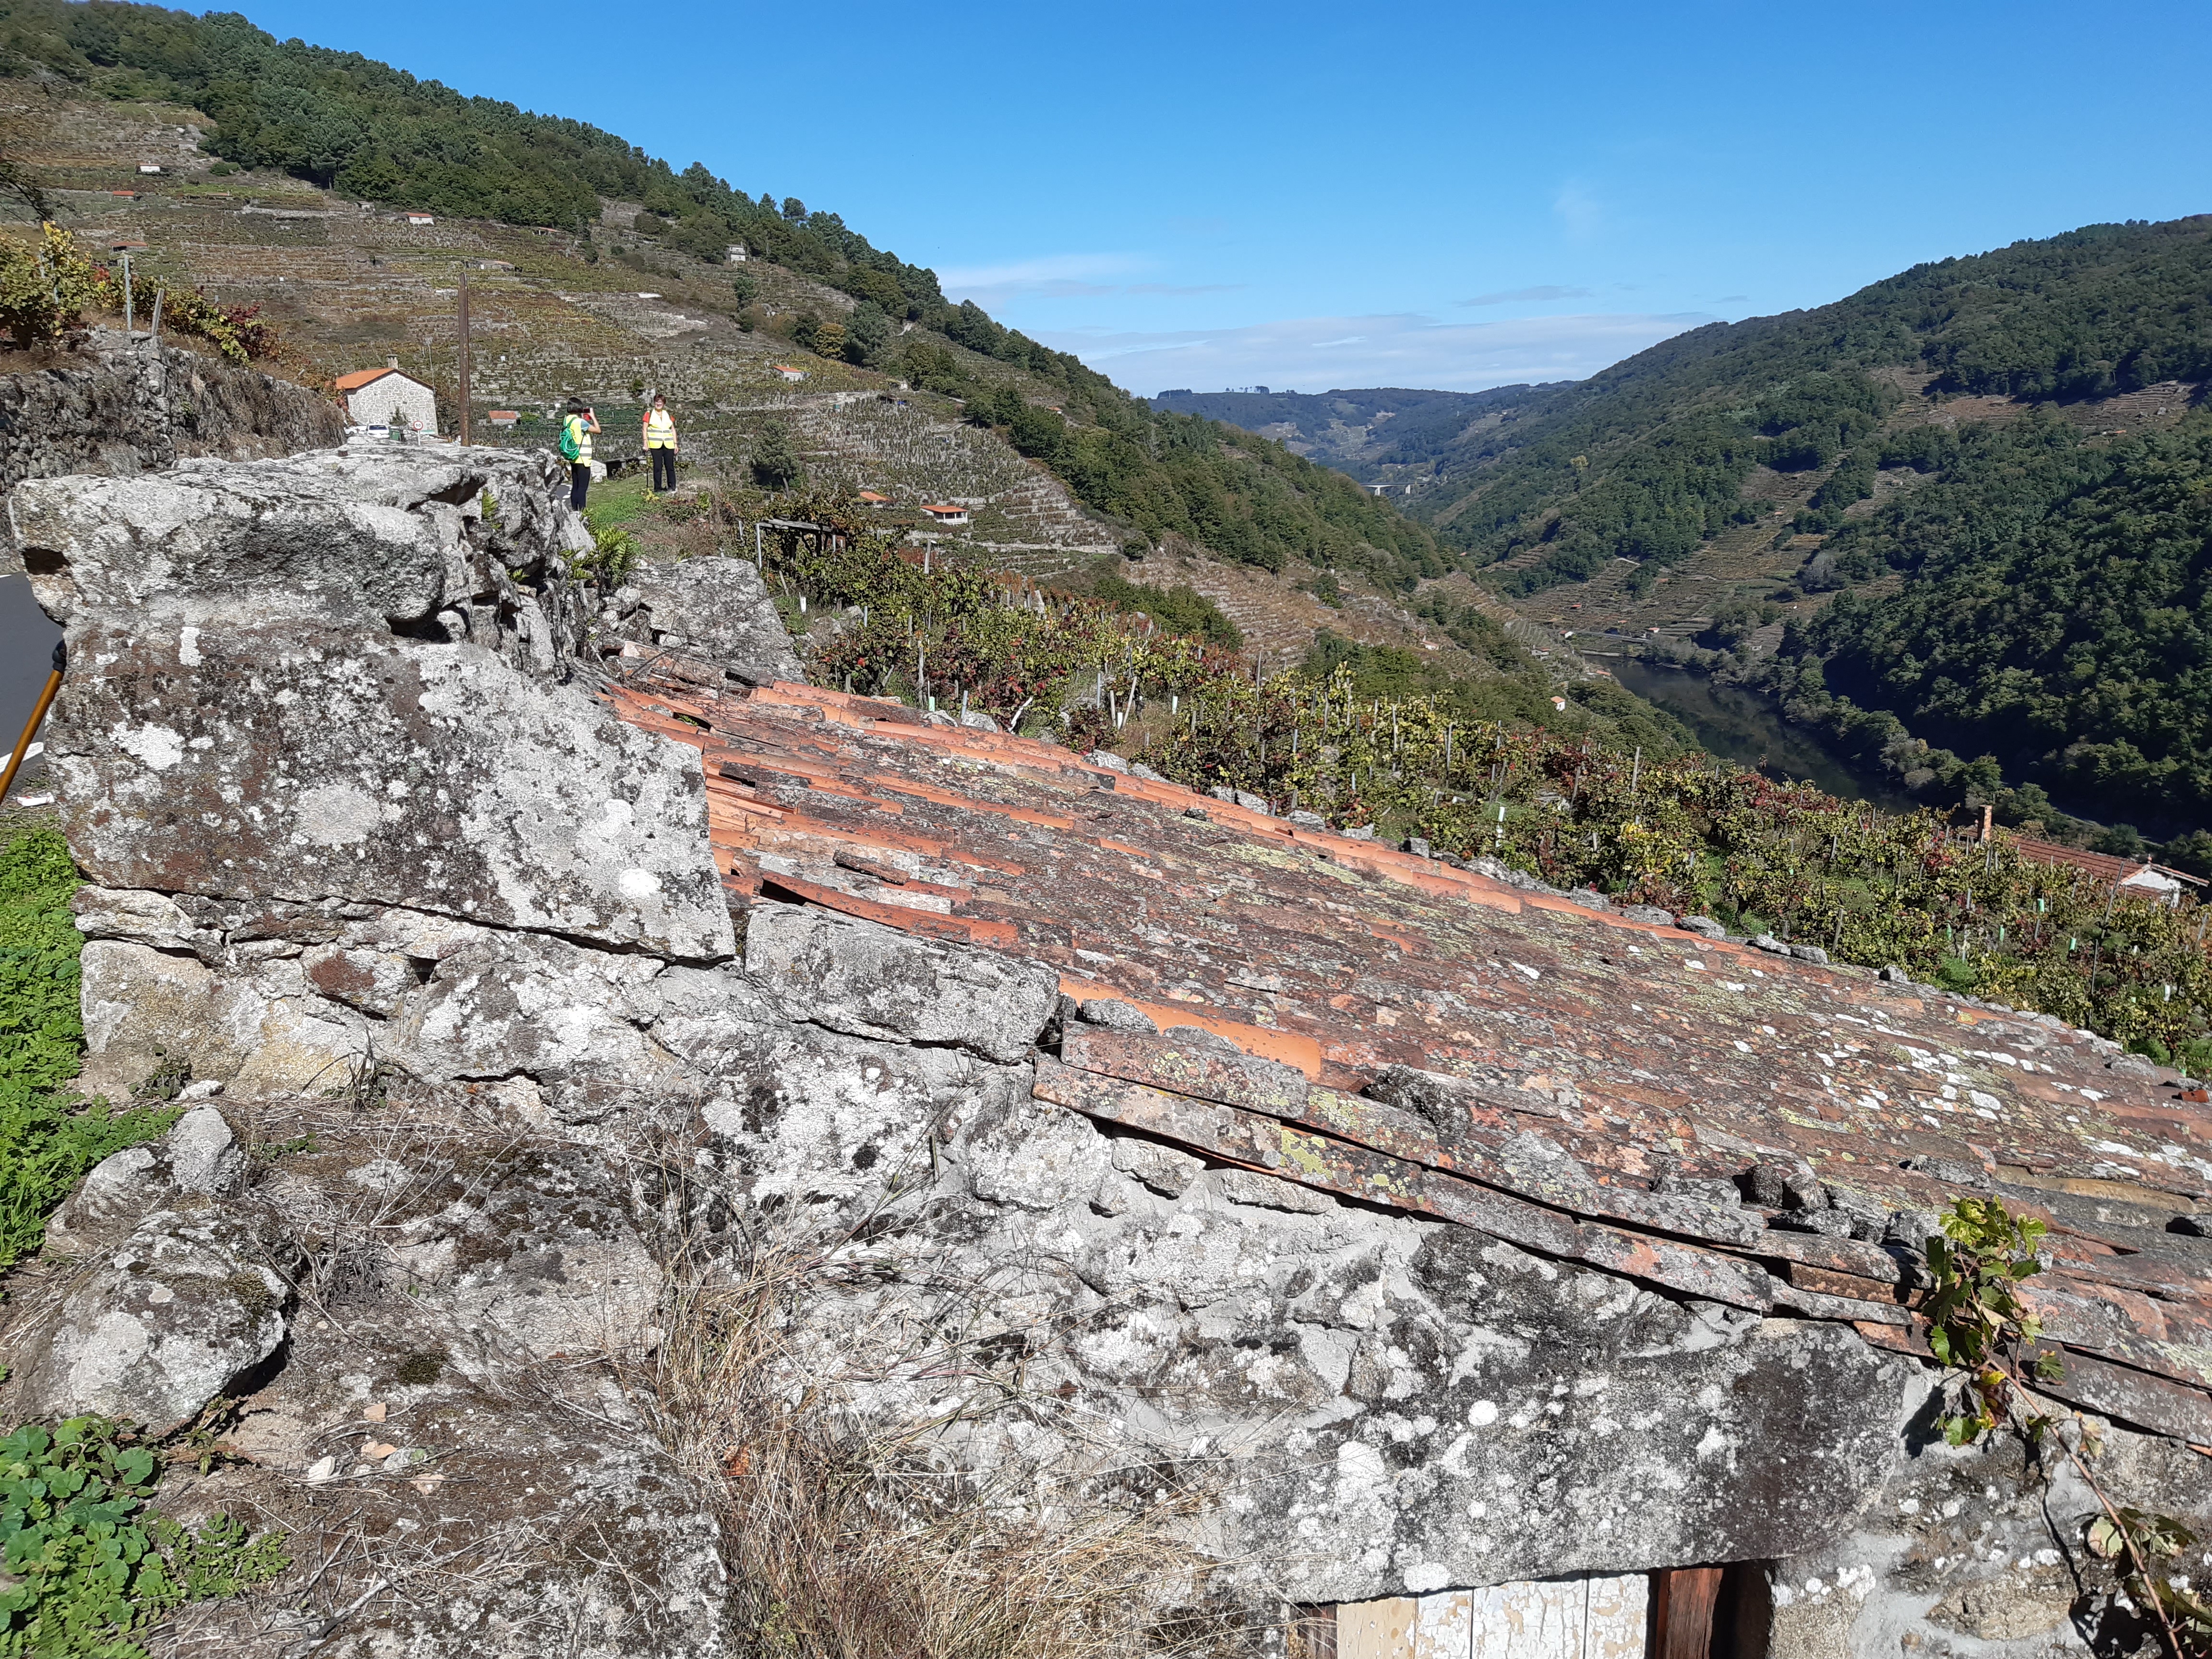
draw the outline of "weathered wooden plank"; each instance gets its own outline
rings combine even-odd
[[[1286,1659],[1337,1659],[1337,1608],[1335,1604],[1310,1604],[1293,1607],[1286,1633]]]
[[[1336,1628],[1338,1659],[1412,1659],[1413,1632],[1418,1604],[1414,1598],[1397,1597],[1338,1606]]]
[[[1488,1587],[1472,1593],[1470,1659],[1583,1659],[1589,1598],[1587,1583],[1580,1578],[1520,1582]]]
[[[1717,1565],[1671,1569],[1654,1574],[1652,1593],[1656,1603],[1655,1638],[1650,1650],[1650,1659],[1711,1659],[1712,1626],[1723,1570]]]
[[[1458,1589],[1418,1597],[1411,1646],[1411,1659],[1470,1659],[1473,1642],[1473,1592]]]
[[[1586,1581],[1589,1595],[1582,1659],[1646,1659],[1650,1582],[1648,1574],[1634,1574],[1593,1577]]]

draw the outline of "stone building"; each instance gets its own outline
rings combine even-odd
[[[774,1395],[898,1443],[1042,1526],[1143,1517],[1164,1552],[1129,1597],[1210,1651],[1309,1659],[1834,1659],[2124,1653],[2143,1634],[2084,1538],[2095,1494],[2202,1519],[2212,1492],[2212,1122],[2176,1077],[2083,1032],[1486,870],[1394,850],[994,727],[807,686],[751,566],[702,558],[594,597],[566,574],[588,541],[546,456],[373,449],[129,478],[32,479],[9,502],[14,548],[76,663],[46,734],[81,892],[88,1090],[115,1097],[185,1055],[197,1104],[164,1142],[103,1163],[59,1214],[36,1291],[0,1307],[9,1419],[98,1409],[165,1430],[234,1399],[235,1454],[188,1488],[194,1502],[282,1520],[313,1575],[201,1618],[199,1638],[225,1651],[522,1655],[751,1652],[742,1531],[722,1508],[757,1425],[663,1389],[689,1296],[749,1281],[763,1237],[813,1239],[817,1267],[792,1280]],[[1948,1444],[1936,1424],[1957,1382],[1929,1349],[1927,1239],[1959,1197],[1995,1197],[2051,1224],[2042,1272],[2024,1283],[2058,1374],[2037,1386],[2053,1435]]]
[[[431,387],[400,370],[395,356],[382,368],[357,370],[337,377],[332,383],[352,424],[362,426],[395,424],[401,416],[410,429],[433,434],[438,431],[436,398]]]

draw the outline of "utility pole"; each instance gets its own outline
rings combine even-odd
[[[471,437],[470,416],[471,385],[469,289],[466,270],[463,270],[459,276],[458,328],[459,342],[458,372],[459,408],[459,441],[463,447],[469,447]]]

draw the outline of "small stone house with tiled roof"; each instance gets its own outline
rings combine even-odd
[[[349,422],[357,425],[388,424],[397,414],[404,416],[408,427],[434,433],[437,429],[436,400],[433,388],[400,370],[394,357],[384,368],[358,370],[337,377],[332,386],[346,410]]]

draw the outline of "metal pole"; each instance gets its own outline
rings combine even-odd
[[[459,276],[458,319],[459,347],[458,370],[459,406],[459,441],[463,447],[468,447],[471,441],[470,410],[471,394],[471,369],[469,289],[467,275],[465,269]]]
[[[58,645],[54,651],[54,665],[46,684],[14,751],[9,757],[3,774],[0,774],[0,804],[3,804],[23,761],[55,698],[63,680],[64,651]]]
[[[126,251],[121,256],[123,276],[125,319],[126,343],[133,338],[135,322],[130,253]]]

